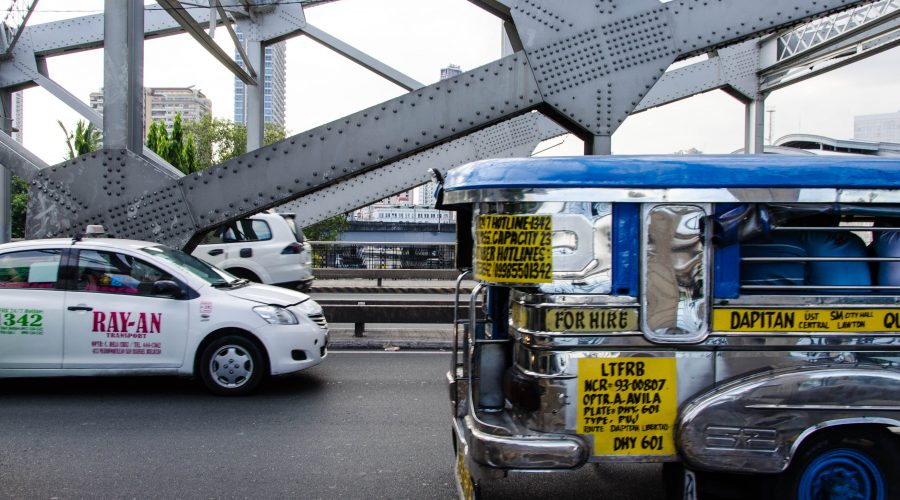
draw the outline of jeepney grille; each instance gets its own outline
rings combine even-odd
[[[319,313],[317,314],[309,314],[308,317],[321,328],[327,331],[328,325],[323,313]]]

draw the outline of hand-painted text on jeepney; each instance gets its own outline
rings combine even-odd
[[[900,310],[894,309],[848,308],[772,309],[742,308],[718,308],[713,311],[713,327],[716,331],[739,332],[812,332],[887,333],[900,331]]]
[[[578,433],[594,435],[594,455],[653,455],[674,453],[674,426],[677,409],[676,374],[676,360],[672,358],[619,358],[615,359],[583,358],[579,360],[579,400]]]
[[[540,283],[552,281],[552,218],[548,215],[481,215],[478,219],[475,238],[475,271],[476,279],[492,282],[505,283]]]

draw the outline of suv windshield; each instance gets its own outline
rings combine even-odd
[[[238,279],[226,272],[210,265],[203,261],[181,251],[160,245],[159,246],[147,247],[140,249],[146,253],[162,259],[202,279],[212,285],[223,285]]]

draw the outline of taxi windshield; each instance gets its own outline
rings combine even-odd
[[[179,250],[160,245],[159,246],[147,247],[141,249],[141,251],[164,260],[202,279],[213,286],[226,284],[235,281],[237,278],[224,271],[214,267],[201,260]]]

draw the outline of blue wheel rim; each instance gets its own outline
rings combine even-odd
[[[798,487],[797,496],[798,500],[885,500],[885,479],[881,471],[869,455],[853,449],[834,449],[824,453],[811,462],[803,472]]]

